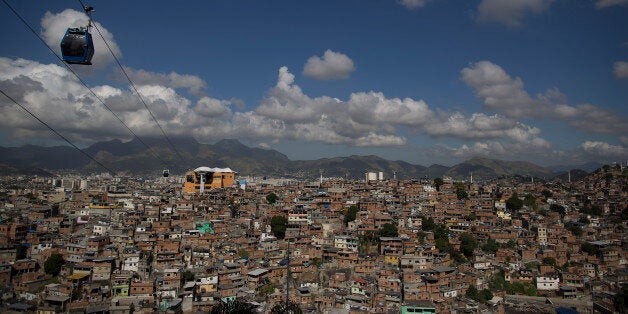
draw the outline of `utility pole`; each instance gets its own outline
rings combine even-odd
[[[289,291],[290,263],[290,243],[291,242],[287,241],[287,264],[286,283],[286,307],[287,307],[289,303]]]

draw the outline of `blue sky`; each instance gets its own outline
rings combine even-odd
[[[440,0],[320,1],[87,1],[95,7],[94,19],[152,111],[169,136],[189,135],[206,144],[225,138],[236,138],[248,145],[277,149],[294,160],[369,154],[426,165],[437,163],[448,165],[476,156],[513,160],[525,160],[543,164],[628,161],[628,0],[569,1],[565,0],[488,0],[466,1]],[[2,2],[0,12],[0,88],[80,146],[111,138],[131,139],[131,135]],[[94,29],[97,41],[93,67],[72,66],[104,102],[139,136],[161,136],[161,132],[131,88]],[[58,54],[58,43],[66,28],[83,25],[86,20],[77,1],[8,1]],[[0,146],[17,146],[27,143],[53,145],[63,142],[2,96],[0,110],[7,123],[0,124]]]

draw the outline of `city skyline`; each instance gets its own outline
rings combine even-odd
[[[250,146],[273,148],[293,160],[355,155],[372,155],[419,164],[453,164],[476,156],[510,160],[527,160],[543,166],[628,160],[628,105],[628,1],[601,0],[582,3],[537,0],[524,2],[471,1],[461,5],[450,1],[394,0],[301,3],[240,1],[220,3],[120,2],[86,3],[95,6],[94,20],[168,136],[190,135],[204,144],[232,137]],[[4,5],[0,13],[4,46],[0,47],[0,88],[80,146],[114,138],[131,140],[132,136]],[[140,137],[162,135],[94,29],[95,47],[94,66],[72,66],[84,81]],[[75,1],[44,3],[24,1],[11,4],[55,52],[65,29],[86,24],[87,19]],[[2,95],[0,111],[6,118],[0,129],[0,146],[18,146],[24,144],[59,145],[62,141]]]

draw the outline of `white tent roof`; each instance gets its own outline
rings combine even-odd
[[[235,172],[229,168],[217,168],[203,167],[199,167],[195,169],[194,168],[194,172],[204,172],[208,173],[210,172],[215,173],[217,172],[228,173]]]

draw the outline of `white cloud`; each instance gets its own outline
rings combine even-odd
[[[444,145],[438,145],[433,151],[435,155],[439,155],[443,157],[455,157],[461,159],[466,159],[479,156],[491,158],[497,158],[515,160],[534,160],[546,162],[551,160],[555,160],[558,156],[562,156],[562,152],[553,150],[550,144],[539,137],[524,141],[494,140],[478,141],[468,144],[463,144],[458,147],[451,147]]]
[[[509,117],[518,118],[524,118],[542,114],[538,110],[539,104],[525,91],[523,81],[519,78],[512,78],[499,66],[488,61],[480,61],[462,70],[462,79],[466,84],[475,89],[476,95],[484,100],[484,104],[486,109],[502,113]]]
[[[518,143],[539,141],[538,142],[549,147],[549,143],[539,137],[540,131],[538,128],[532,127],[498,115],[486,115],[482,113],[474,113],[469,117],[457,112],[452,114],[440,114],[439,119],[435,119],[429,124],[424,127],[425,133],[435,136],[446,136],[464,139],[506,139]]]
[[[208,97],[204,97],[199,100],[194,108],[194,112],[204,117],[224,118],[228,118],[232,116],[232,112],[229,107],[230,103],[229,101],[221,100]]]
[[[135,70],[125,66],[125,71],[136,85],[162,85],[177,89],[180,88],[187,88],[193,94],[199,96],[204,96],[204,90],[207,86],[206,82],[197,76],[191,75],[184,75],[173,72],[167,74],[151,72],[143,70]],[[126,83],[126,78],[123,79]]]
[[[595,4],[596,8],[599,9],[615,6],[626,5],[628,5],[628,0],[597,0]]]
[[[355,71],[355,67],[353,62],[349,57],[342,53],[326,50],[322,58],[315,56],[310,57],[304,66],[303,71],[303,75],[321,80],[347,79],[351,73]]]
[[[398,0],[400,4],[404,6],[409,9],[415,9],[420,8],[426,5],[429,1],[430,0]]]
[[[236,101],[202,97],[195,99],[180,94],[168,76],[138,71],[133,72],[146,75],[137,86],[148,106],[170,136],[191,135],[201,142],[209,142],[225,138],[236,138],[264,143],[277,143],[283,140],[361,147],[405,147],[409,141],[403,131],[413,134],[464,141],[459,147],[441,147],[439,155],[460,158],[474,156],[482,156],[515,159],[537,158],[541,156],[557,156],[549,142],[542,138],[540,130],[501,114],[495,114],[447,112],[430,108],[424,100],[389,98],[377,91],[352,93],[346,101],[326,96],[310,97],[302,91],[287,68],[283,67],[278,72],[277,83],[254,111],[245,111],[235,105]],[[114,138],[131,138],[130,134],[102,104],[63,67],[28,60],[0,58],[0,88],[6,92],[73,141],[87,143]],[[132,89],[103,85],[93,87],[94,92],[139,136],[162,137],[160,131]],[[0,130],[16,138],[28,139],[37,138],[58,140],[48,130],[3,97],[0,97],[0,114],[5,118]],[[609,117],[592,105],[569,106],[563,105],[547,112],[560,112],[560,117],[573,122],[585,123],[582,114],[589,116],[592,125],[582,127],[593,128],[594,121],[615,119],[614,125],[596,125],[597,128],[615,128],[623,122],[619,116]],[[625,156],[625,148],[597,142],[588,142],[579,149],[580,155],[590,159]],[[515,80],[493,67],[487,67],[495,72],[483,81],[511,84]],[[541,97],[535,97],[531,102],[555,102],[565,97],[556,90],[552,90]],[[187,89],[195,84],[185,84]]]
[[[131,136],[124,126],[66,69],[56,65],[48,65],[29,60],[0,58],[0,85],[8,94],[70,139],[82,142],[115,138],[127,138]],[[159,85],[139,85],[138,89],[152,112],[169,134],[177,135],[186,133],[191,130],[202,133],[224,134],[223,129],[231,130],[230,126],[225,128],[224,121],[230,114],[227,101],[202,98],[196,103],[180,95],[172,88]],[[92,90],[139,136],[161,136],[161,132],[137,97],[130,89],[124,90],[106,85],[93,87]],[[6,120],[0,128],[11,132],[15,136],[34,136],[46,138],[55,136],[37,122],[14,105],[5,101],[3,96],[0,102],[0,113]]]
[[[619,79],[627,79],[628,77],[628,62],[620,61],[614,63],[613,70],[615,76]]]
[[[261,142],[263,143],[259,143],[257,147],[263,149],[267,150],[271,150],[273,148],[267,143]]]
[[[408,98],[403,99],[395,98],[389,99],[385,97],[383,93],[373,92],[367,93],[352,93],[347,105],[348,113],[353,120],[359,123],[366,124],[379,123],[396,124],[410,126],[419,126],[425,124],[434,114],[423,100],[415,100]]]
[[[60,55],[60,43],[67,29],[77,27],[86,26],[88,22],[88,18],[85,13],[69,9],[67,9],[57,14],[46,12],[41,21],[42,31],[41,36],[47,44]],[[107,48],[103,40],[96,29],[92,28],[91,32],[95,51],[92,60],[93,67],[102,68],[115,60]],[[98,22],[95,23],[98,28],[116,57],[120,59],[121,52],[112,34]],[[82,66],[76,68],[85,69],[86,67]]]
[[[589,104],[570,105],[566,104],[567,100],[565,95],[555,88],[550,89],[544,93],[533,97],[525,90],[523,81],[520,77],[513,78],[504,71],[500,66],[487,61],[481,61],[461,70],[462,79],[468,86],[472,87],[479,98],[483,99],[485,109],[502,114],[508,118],[519,119],[537,118],[568,121],[574,127],[596,133],[617,133],[628,132],[628,119],[612,111]]]
[[[311,98],[303,93],[300,87],[294,84],[294,75],[290,73],[287,67],[280,67],[278,81],[275,87],[269,92],[269,96],[263,99],[260,106],[254,112],[270,118],[283,120],[291,123],[298,122],[305,122],[315,120],[323,113],[330,113],[330,106],[337,101],[327,96],[316,98]]]
[[[584,141],[580,146],[581,149],[590,154],[606,157],[617,157],[624,158],[628,157],[628,151],[625,147],[614,145],[609,144],[605,142],[597,141]]]
[[[478,8],[478,21],[499,23],[514,28],[521,27],[523,24],[523,19],[529,14],[539,14],[545,11],[554,0],[482,0]]]

